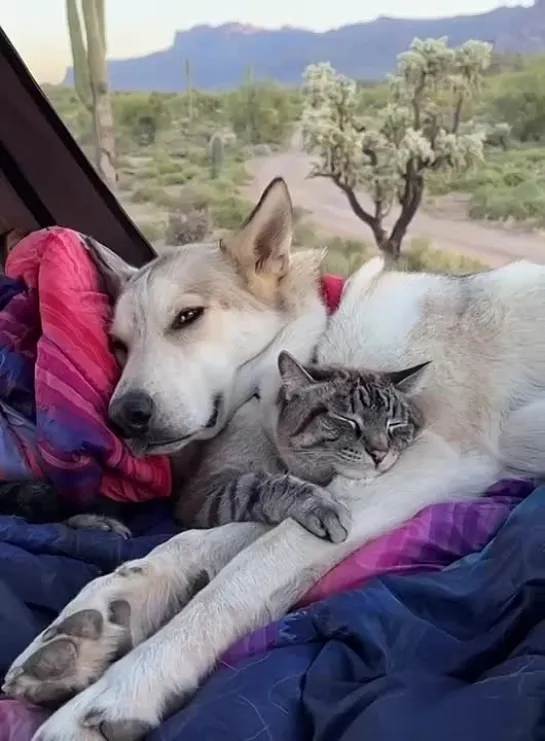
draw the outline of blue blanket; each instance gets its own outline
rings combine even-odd
[[[99,531],[73,530],[63,525],[29,525],[20,518],[0,516],[0,677],[4,674],[12,662],[36,635],[48,625],[87,582],[103,573],[109,572],[126,560],[143,557],[153,548],[166,540],[178,531],[174,522],[170,517],[167,504],[162,502],[141,505],[141,511],[128,523],[136,537],[126,540],[117,535]]]
[[[364,739],[387,741],[523,741],[545,738],[545,487],[540,487],[517,507],[488,547],[437,573],[376,579],[364,588],[319,603],[283,619],[268,650],[229,668],[224,666],[210,679],[189,707],[175,715],[148,737],[148,741],[250,741],[360,741]],[[137,537],[127,542],[112,534],[72,531],[60,525],[30,526],[13,518],[0,518],[0,667],[3,671],[32,637],[50,621],[90,578],[113,568],[123,560],[143,555],[175,531],[164,505],[151,505],[131,523]]]
[[[224,668],[215,674],[188,708],[173,717],[149,737],[149,741],[251,741],[538,741],[545,738],[545,487],[540,487],[516,508],[505,525],[482,552],[468,556],[439,573],[377,579],[366,587],[325,601],[284,619],[270,650],[232,668]]]

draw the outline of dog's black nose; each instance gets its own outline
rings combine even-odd
[[[135,391],[133,392],[128,392],[116,399],[110,404],[109,413],[109,418],[122,437],[127,438],[136,438],[143,437],[147,433],[154,410],[154,403],[152,397],[143,392]]]

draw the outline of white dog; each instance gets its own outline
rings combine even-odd
[[[241,405],[258,391],[263,404],[269,404],[278,390],[277,355],[284,348],[305,363],[318,345],[318,360],[383,370],[430,362],[415,393],[428,421],[425,431],[390,470],[363,486],[356,480],[334,480],[331,489],[351,510],[354,525],[347,540],[339,545],[319,540],[290,519],[274,529],[249,524],[234,524],[207,531],[190,530],[174,538],[148,555],[90,583],[43,634],[13,663],[3,688],[9,695],[50,702],[79,692],[39,729],[33,741],[135,741],[154,728],[194,692],[220,656],[236,639],[282,615],[328,570],[365,543],[402,524],[426,506],[440,501],[475,496],[507,472],[536,477],[545,469],[545,267],[521,262],[466,278],[385,271],[381,258],[370,261],[347,283],[339,310],[328,323],[320,292],[319,261],[314,253],[291,253],[292,211],[286,184],[278,178],[271,183],[241,231],[226,242],[180,247],[137,272],[103,248],[95,248],[110,289],[119,293],[112,330],[124,369],[110,405],[110,415],[134,449],[146,454],[175,453],[192,441],[214,437]]]

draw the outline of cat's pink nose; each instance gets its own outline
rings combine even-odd
[[[371,454],[371,456],[374,462],[377,466],[384,460],[388,453],[388,451],[386,450],[374,450]]]

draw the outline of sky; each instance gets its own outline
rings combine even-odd
[[[179,0],[106,0],[107,15],[108,57],[124,58],[142,55],[169,46],[176,31],[187,29],[198,24],[217,25],[228,22],[240,22],[266,28],[276,28],[285,25],[304,27],[320,31],[348,24],[371,20],[377,16],[376,4],[367,0],[338,0],[320,3],[316,0],[278,0],[262,2],[258,0],[199,0],[190,4]],[[60,82],[70,61],[70,50],[65,17],[65,0],[0,0],[0,23],[39,82]],[[381,15],[397,17],[441,17],[484,12],[500,5],[532,5],[531,0],[436,0],[380,0]]]

